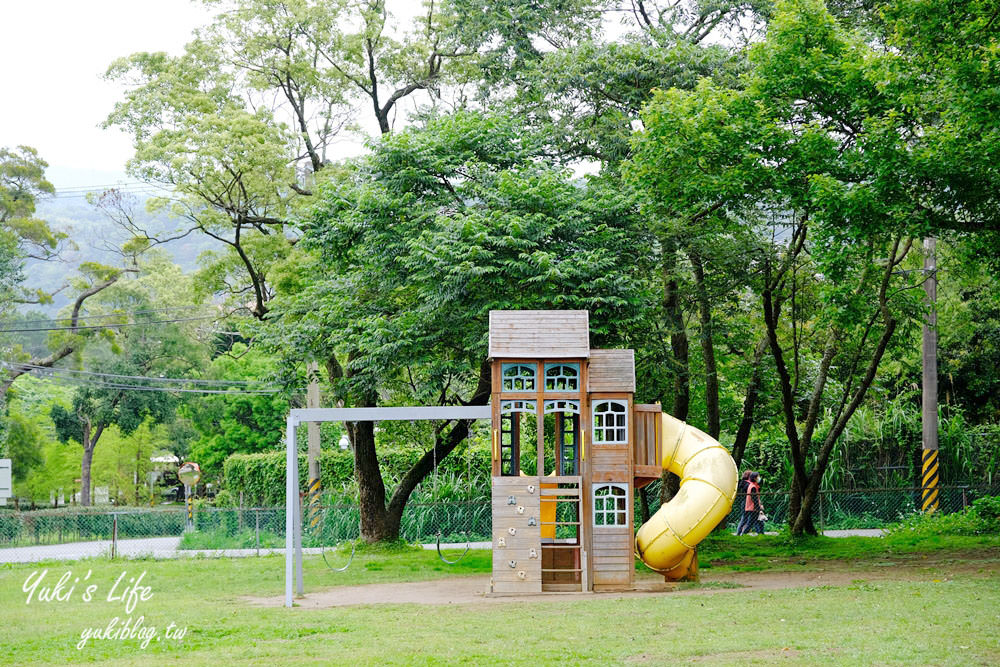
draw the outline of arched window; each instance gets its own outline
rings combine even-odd
[[[544,400],[544,411],[546,414],[560,412],[566,413],[579,414],[579,401],[555,400]]]
[[[537,410],[537,403],[533,400],[503,400],[501,403],[501,414],[511,414],[516,412],[525,413],[535,413]]]
[[[502,391],[509,392],[532,392],[536,391],[536,370],[535,365],[514,363],[505,363],[502,367]]]
[[[628,442],[628,426],[627,422],[628,402],[623,400],[598,400],[593,403],[593,443],[598,444],[619,444]]]
[[[593,486],[594,526],[623,526],[627,525],[628,514],[627,509],[628,500],[626,484],[603,484]]]
[[[502,400],[500,406],[499,453],[500,476],[518,476],[520,472],[521,413],[537,413],[537,401],[531,400]]]
[[[579,364],[546,364],[545,369],[545,391],[571,392],[575,392],[579,391]]]
[[[578,453],[580,433],[580,406],[579,401],[571,400],[545,400],[543,404],[545,414],[555,413],[554,428],[554,441],[557,460],[557,475],[575,476],[579,474],[579,466]]]

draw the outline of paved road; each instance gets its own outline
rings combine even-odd
[[[180,537],[162,537],[158,538],[127,539],[118,540],[117,555],[128,557],[176,558],[185,557],[242,557],[285,553],[283,548],[266,549],[179,550]],[[26,563],[53,560],[74,560],[110,555],[111,540],[68,543],[55,545],[33,546],[0,549],[0,563]],[[877,529],[855,529],[851,530],[828,530],[823,533],[830,537],[881,537],[884,531]],[[440,548],[450,550],[465,550],[466,543],[443,543]],[[474,542],[469,546],[473,549],[491,549],[491,542]],[[305,554],[320,554],[322,549],[312,548],[303,548]],[[437,548],[436,543],[422,544],[424,549],[433,550]]]
[[[67,543],[54,545],[32,546],[0,549],[0,563],[22,563],[49,560],[74,560],[111,554],[111,540]],[[118,540],[117,552],[124,556],[134,557],[144,555],[177,554],[180,537],[161,537],[159,538],[127,539]]]

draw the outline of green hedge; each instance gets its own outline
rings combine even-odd
[[[404,509],[400,529],[400,538],[408,542],[433,542],[440,531],[443,542],[486,541],[490,539],[492,520],[490,502],[486,500],[477,502],[435,503],[411,503]],[[258,525],[262,534],[280,538],[285,536],[285,512],[280,509],[245,510],[208,508],[195,512],[195,527],[198,532],[217,537],[232,538],[253,534]],[[303,545],[307,547],[329,546],[359,537],[360,516],[357,506],[323,506],[319,522],[314,526],[306,520],[303,527]],[[233,548],[246,541],[228,540]],[[191,538],[187,541],[194,544],[197,539]]]
[[[235,454],[227,458],[223,466],[226,489],[237,502],[242,491],[244,506],[279,507],[285,504],[285,453],[280,451],[252,454]],[[470,447],[467,451],[450,455],[438,463],[438,475],[443,476],[466,476],[467,470],[476,479],[488,479],[490,474],[489,448]],[[322,489],[336,489],[354,484],[354,465],[352,452],[338,449],[322,451],[320,459]],[[389,451],[379,454],[380,466],[388,487],[394,486],[392,481],[401,478],[423,454],[419,450]],[[305,453],[299,453],[299,489],[306,490],[308,472]]]

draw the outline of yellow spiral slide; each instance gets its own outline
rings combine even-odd
[[[735,463],[728,451],[717,441],[701,431],[667,414],[661,414],[662,450],[662,467],[678,475],[681,479],[679,491],[675,497],[665,504],[638,530],[635,540],[636,556],[652,569],[664,574],[667,579],[678,580],[688,574],[695,554],[694,547],[706,537],[729,513],[735,496],[738,475]]]

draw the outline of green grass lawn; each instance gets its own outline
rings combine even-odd
[[[1000,535],[973,536],[943,535],[915,536],[900,534],[883,538],[853,537],[840,538],[812,537],[793,539],[786,536],[735,536],[728,533],[718,533],[709,536],[698,548],[700,567],[704,569],[747,571],[779,569],[784,570],[815,566],[817,561],[830,560],[858,561],[872,563],[893,558],[944,552],[962,552],[1000,549]]]
[[[399,605],[357,606],[319,610],[254,607],[244,603],[243,596],[282,594],[285,561],[280,556],[242,559],[191,559],[168,561],[88,561],[0,567],[0,664],[91,662],[113,664],[145,664],[168,661],[180,664],[298,664],[318,662],[337,664],[537,663],[541,661],[580,663],[662,662],[697,658],[712,664],[770,664],[777,660],[791,664],[995,664],[1000,661],[1000,574],[994,565],[972,574],[915,581],[865,581],[863,572],[849,586],[775,590],[724,590],[717,585],[676,594],[623,598],[608,595],[543,598],[536,601],[443,606]],[[489,572],[490,552],[471,552],[456,566],[441,563],[434,552],[408,551],[397,553],[359,553],[346,573],[331,572],[317,556],[304,561],[307,592],[352,584],[424,580]],[[837,539],[793,546],[778,538],[738,541],[713,538],[702,552],[721,568],[749,563],[780,570],[789,559],[849,552],[871,559],[884,557],[889,545],[881,539],[855,545]],[[140,617],[160,635],[143,650],[138,639],[89,641],[80,651],[76,647],[85,628],[106,626],[115,617]],[[67,602],[25,602],[24,583],[30,574],[48,568],[45,583],[54,583],[66,571],[81,579]],[[110,587],[124,570],[126,580],[143,572],[153,595],[127,614],[123,602],[106,600]],[[938,549],[995,554],[996,538],[989,542],[938,545]],[[162,637],[171,622],[187,629],[182,641]],[[99,586],[91,602],[81,601],[85,582]]]

